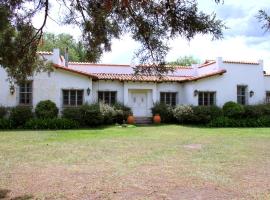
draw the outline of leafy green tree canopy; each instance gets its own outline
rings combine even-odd
[[[178,58],[176,61],[168,62],[169,65],[180,66],[191,66],[192,64],[196,64],[200,63],[200,60],[195,58],[192,56],[185,56]]]
[[[54,48],[59,48],[62,54],[63,54],[66,48],[68,48],[69,58],[70,61],[75,61],[82,62],[86,61],[86,51],[81,41],[78,42],[74,39],[72,35],[68,34],[63,34],[56,35],[52,33],[44,33],[42,40],[38,48],[39,51],[50,51]]]
[[[136,73],[142,73],[161,74],[166,72],[165,61],[165,57],[169,49],[168,40],[180,36],[191,40],[197,34],[209,34],[213,36],[213,40],[222,38],[222,30],[224,26],[222,22],[216,18],[215,14],[208,14],[199,10],[197,0],[99,0],[0,0],[0,46],[5,48],[0,48],[0,64],[8,71],[9,75],[17,80],[22,79],[30,75],[35,71],[43,67],[37,60],[35,54],[43,34],[43,30],[49,17],[67,24],[77,25],[82,31],[82,44],[86,51],[86,59],[92,62],[98,62],[104,52],[111,51],[112,40],[120,38],[125,34],[130,34],[132,38],[141,44],[141,48],[134,54],[141,64],[145,64],[150,67],[137,67]],[[55,16],[50,16],[51,3],[56,2],[63,8],[64,19],[56,19]],[[32,23],[32,18],[38,14],[45,16],[40,20],[43,24],[39,27],[34,27]],[[221,0],[208,0],[219,3]]]

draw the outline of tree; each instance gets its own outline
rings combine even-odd
[[[267,31],[269,31],[270,29],[270,17],[267,13],[267,12],[263,10],[259,10],[259,12],[257,16],[257,17],[259,20],[259,21],[263,23],[263,24],[262,28],[266,30]]]
[[[180,66],[191,66],[193,64],[198,64],[200,61],[192,56],[183,56],[185,57],[181,57],[176,60],[177,61],[168,62],[169,65]]]
[[[52,33],[45,33],[43,36],[43,38],[41,44],[38,46],[38,50],[41,51],[50,51],[54,48],[59,48],[61,52],[64,52],[66,48],[68,48],[69,58],[69,60],[74,61],[78,61],[82,62],[86,61],[86,52],[81,42],[76,42],[72,35],[66,34],[62,34],[56,35]]]
[[[104,52],[111,51],[112,38],[120,38],[123,34],[130,33],[133,39],[141,43],[141,47],[135,54],[140,64],[148,65],[150,67],[143,67],[137,66],[136,73],[148,73],[160,75],[167,72],[168,68],[164,67],[165,63],[165,57],[169,49],[168,40],[180,36],[184,37],[190,40],[197,34],[211,34],[215,40],[222,38],[222,30],[224,26],[222,22],[216,18],[215,14],[207,14],[198,10],[198,5],[197,0],[162,0],[158,1],[154,0],[58,0],[58,2],[64,10],[65,15],[63,23],[77,25],[82,31],[82,45],[86,50],[86,58],[92,62],[98,62]],[[9,75],[17,80],[28,76],[35,71],[43,67],[35,56],[36,51],[43,34],[43,29],[47,22],[50,12],[50,3],[56,2],[52,0],[0,0],[0,14],[1,18],[0,31],[0,45],[6,47],[0,49],[0,64],[7,70]],[[36,15],[43,13],[42,26],[37,28],[33,26],[31,19]],[[215,0],[217,4],[221,0]]]

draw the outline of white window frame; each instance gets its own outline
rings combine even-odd
[[[246,85],[237,85],[237,103],[243,105],[248,105],[248,86]],[[238,89],[239,87],[243,87],[245,89],[245,93],[243,94],[239,94]],[[243,104],[243,102],[239,100],[239,98],[243,98],[243,96],[245,101]]]
[[[75,107],[83,105],[84,101],[84,90],[82,89],[62,89],[62,103],[63,107]],[[75,104],[73,105],[71,105],[71,91],[75,91]],[[78,91],[82,92],[82,104],[78,104]],[[68,91],[68,104],[65,104],[64,93],[66,91]]]
[[[30,106],[33,104],[33,81],[26,81],[23,83],[19,84],[19,105]],[[27,89],[26,84],[30,84],[30,91],[27,91]],[[22,93],[24,96],[25,102],[20,102],[22,101],[21,97]],[[27,98],[28,94],[30,94],[29,97],[29,103],[25,103]],[[22,91],[22,87],[24,87],[25,91],[23,93]]]
[[[99,91],[97,92],[98,102],[106,103],[105,100],[105,94],[108,93],[109,95],[109,102],[107,104],[111,105],[115,103],[117,103],[117,91]],[[114,93],[115,97],[115,99],[113,103],[112,101],[112,93]],[[98,98],[100,97],[99,94],[102,93],[102,99]]]
[[[164,104],[172,106],[176,106],[177,104],[177,92],[160,92],[160,103],[164,103]],[[173,105],[173,103],[172,98],[173,100],[172,95],[175,95],[175,105]],[[161,101],[161,97],[163,93],[164,95],[164,102]],[[167,96],[169,96],[169,102],[167,102]]]
[[[266,91],[266,99],[265,103],[269,104],[270,102],[270,91]]]
[[[198,94],[198,105],[200,106],[215,106],[216,104],[216,91],[199,91]],[[213,104],[211,104],[210,98],[212,93],[213,95]],[[200,105],[200,95],[202,95],[202,104]],[[207,96],[206,98],[204,97]]]

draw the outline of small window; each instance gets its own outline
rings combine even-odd
[[[116,91],[98,91],[98,102],[103,102],[103,103],[111,105],[116,103]]]
[[[211,106],[216,104],[216,92],[199,92],[198,95],[198,105],[203,106]]]
[[[270,103],[270,91],[267,91],[266,94],[266,103]]]
[[[79,106],[83,104],[83,90],[63,90],[63,106]]]
[[[237,86],[237,103],[244,105],[248,104],[247,103],[247,86],[239,86],[241,85]]]
[[[24,105],[32,105],[32,81],[28,81],[26,82],[25,82],[19,85],[19,104]]]
[[[175,106],[176,104],[176,94],[178,93],[172,92],[161,92],[160,95],[160,103],[163,103],[168,105]]]

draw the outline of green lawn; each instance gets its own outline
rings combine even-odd
[[[186,127],[174,125],[137,127],[129,128],[113,127],[85,130],[59,131],[22,131],[0,132],[0,197],[6,195],[6,199],[14,198],[29,199],[143,199],[270,199],[270,129],[265,128],[253,129],[215,129]]]

